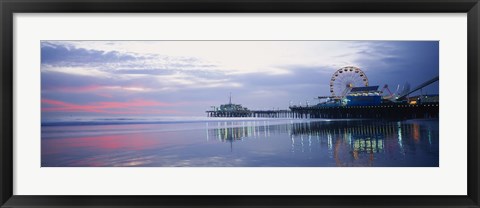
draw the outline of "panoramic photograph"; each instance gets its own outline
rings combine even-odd
[[[439,167],[439,41],[195,41],[139,41],[135,40],[89,41],[44,40],[39,43],[41,47],[41,167]]]

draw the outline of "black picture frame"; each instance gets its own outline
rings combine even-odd
[[[0,201],[1,207],[161,207],[319,207],[354,207],[363,206],[432,207],[480,207],[479,198],[479,131],[478,124],[479,79],[479,48],[479,35],[480,6],[478,0],[381,0],[267,0],[82,0],[0,0],[1,18],[1,52],[0,56],[1,70],[0,99],[2,123],[0,131]],[[13,19],[13,13],[125,13],[185,13],[196,12],[229,13],[315,13],[319,12],[340,13],[346,12],[369,13],[467,13],[468,23],[468,162],[468,194],[464,196],[373,196],[369,195],[361,196],[86,196],[35,196],[13,195],[13,182],[14,178],[13,169],[13,110],[15,106],[13,102]],[[456,180],[451,178],[444,180]]]

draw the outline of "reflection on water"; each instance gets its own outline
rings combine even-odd
[[[265,121],[231,121],[171,124],[110,125],[103,127],[108,130],[107,135],[75,136],[76,132],[88,133],[90,128],[92,132],[101,132],[102,126],[84,127],[70,126],[42,127],[42,166],[153,166],[157,167],[170,166],[208,166],[267,167],[350,167],[354,166],[365,167],[375,166],[388,167],[400,166],[405,167],[438,167],[439,137],[438,120],[382,121],[360,120],[354,121],[300,120],[267,120]],[[142,128],[142,130],[131,133],[124,132]],[[119,134],[114,133],[118,127]]]
[[[246,140],[274,137],[278,135],[287,134],[290,136],[290,152],[294,153],[299,152],[303,153],[324,151],[328,153],[328,157],[334,159],[336,166],[375,166],[374,161],[377,160],[385,161],[389,159],[384,157],[400,157],[392,159],[397,160],[405,159],[406,154],[416,154],[418,151],[429,156],[425,158],[419,156],[417,161],[412,161],[411,165],[405,164],[390,164],[385,166],[418,166],[415,164],[425,164],[423,166],[438,166],[438,120],[429,121],[429,120],[419,121],[395,122],[354,121],[345,122],[322,122],[316,121],[297,123],[293,123],[270,125],[268,121],[258,122],[230,122],[218,123],[216,128],[207,129],[207,138],[215,138],[219,141],[231,143]],[[432,135],[434,135],[434,143],[432,143]]]

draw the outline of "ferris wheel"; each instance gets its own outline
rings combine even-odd
[[[353,87],[364,87],[368,86],[368,79],[366,75],[360,68],[352,66],[347,66],[337,70],[332,76],[330,83],[330,91],[333,97],[342,97],[346,95]]]

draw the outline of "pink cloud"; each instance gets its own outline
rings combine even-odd
[[[151,89],[140,85],[119,86],[117,85],[89,85],[87,86],[71,87],[51,88],[47,90],[62,92],[71,93],[84,93],[100,91],[111,91],[132,92],[142,92],[151,91]]]
[[[49,90],[59,91],[63,92],[76,93],[90,92],[98,90],[102,88],[103,88],[103,86],[97,85],[89,85],[89,86],[71,87],[65,87],[50,89]]]
[[[104,93],[98,93],[95,95],[107,98],[113,98],[113,95],[108,94]]]
[[[49,107],[42,107],[42,112],[92,112],[96,113],[119,114],[175,114],[182,113],[174,110],[151,109],[151,107],[162,107],[175,106],[175,103],[170,103],[154,101],[142,100],[139,99],[125,102],[96,102],[82,105],[69,103],[61,101],[48,99],[42,99],[41,103]]]
[[[168,103],[158,102],[154,101],[136,100],[128,102],[98,102],[100,108],[116,108],[135,107],[139,107],[158,106],[172,106],[172,104]]]

